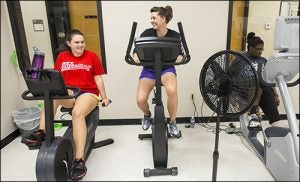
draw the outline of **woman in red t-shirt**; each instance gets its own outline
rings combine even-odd
[[[85,176],[87,169],[85,165],[84,150],[86,142],[87,130],[85,118],[99,103],[99,93],[101,98],[103,106],[107,106],[110,102],[107,98],[104,83],[101,75],[105,73],[104,72],[101,62],[98,56],[93,52],[85,49],[85,36],[78,30],[71,30],[66,38],[66,43],[69,47],[69,51],[63,51],[58,56],[55,63],[54,69],[60,71],[66,85],[81,88],[81,93],[76,99],[54,100],[53,105],[55,112],[59,105],[68,108],[72,108],[72,119],[73,135],[75,146],[75,158],[70,175],[73,180],[80,180]],[[37,142],[37,137],[39,137],[41,142],[45,140],[45,113],[43,109],[41,116],[39,130],[25,137],[24,144]],[[68,90],[70,95],[73,94],[71,90]]]

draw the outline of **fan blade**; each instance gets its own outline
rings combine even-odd
[[[244,88],[237,86],[239,85],[232,85],[231,90],[232,88],[232,92],[233,92],[239,97],[244,98],[248,97],[249,91],[248,89],[242,89]]]
[[[237,112],[239,112],[245,109],[246,106],[247,108],[248,98],[249,98],[246,92],[243,92],[236,90],[233,89],[229,97],[230,102],[233,107],[233,109]]]
[[[217,62],[213,61],[211,61],[211,65],[210,66],[215,75],[225,74],[224,73],[224,72],[222,68]]]
[[[230,66],[227,71],[228,76],[233,77],[231,78],[239,76],[243,71],[242,67],[243,68],[242,62],[238,59],[234,59],[233,62],[232,60]]]

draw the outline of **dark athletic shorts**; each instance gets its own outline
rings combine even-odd
[[[147,78],[155,81],[155,70],[147,68],[143,68],[143,69],[140,75],[139,79]],[[176,75],[176,70],[174,66],[173,66],[171,67],[170,67],[166,69],[162,70],[161,75],[165,75],[163,74],[170,72]]]

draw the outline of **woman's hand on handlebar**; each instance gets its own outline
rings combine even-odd
[[[136,63],[140,63],[140,61],[137,55],[137,53],[134,53],[133,55],[133,59]]]
[[[176,61],[174,62],[179,63],[183,61],[183,56],[182,55],[178,55]]]
[[[101,106],[104,107],[108,106],[112,101],[108,99],[101,99],[100,102],[101,102]]]

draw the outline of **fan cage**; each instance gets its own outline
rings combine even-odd
[[[211,110],[220,114],[224,116],[235,117],[247,112],[253,103],[257,94],[258,88],[258,80],[256,72],[250,61],[247,57],[240,53],[234,51],[227,50],[221,51],[213,55],[206,61],[201,70],[199,84],[201,93],[205,102]],[[220,103],[219,111],[217,105],[219,99]]]

